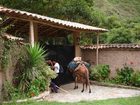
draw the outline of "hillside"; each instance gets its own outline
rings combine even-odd
[[[102,0],[102,2],[99,0],[93,0],[94,2],[94,7],[99,10],[103,12],[108,15],[116,15],[121,18],[123,19],[128,18],[139,17],[140,15],[140,0]]]
[[[109,32],[105,33],[100,39],[100,43],[140,43],[140,0],[78,0],[78,2],[75,0],[24,0],[14,0],[16,1],[10,0],[0,0],[0,5],[2,5],[8,7],[22,10],[27,11],[34,13],[38,13],[43,15],[47,15],[47,16],[61,19],[66,20],[78,22],[90,25],[104,28],[109,29]],[[92,37],[89,33],[89,36],[85,38],[86,37],[81,37],[81,44],[85,43],[86,44],[91,44],[96,42],[96,38]]]

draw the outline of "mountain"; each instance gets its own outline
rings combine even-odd
[[[123,19],[130,18],[139,17],[140,15],[140,0],[94,0],[94,8],[95,8],[101,11],[107,15],[115,15]]]

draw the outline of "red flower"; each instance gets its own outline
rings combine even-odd
[[[31,96],[31,97],[35,96],[35,95],[32,91]]]

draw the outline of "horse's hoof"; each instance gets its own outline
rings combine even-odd
[[[84,92],[84,90],[80,91],[83,92]]]
[[[91,90],[89,90],[89,93],[91,93]]]
[[[75,86],[74,89],[78,89],[78,86]]]

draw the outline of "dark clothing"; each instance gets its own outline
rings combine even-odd
[[[62,66],[60,64],[60,68],[59,73],[62,73],[60,74],[64,73],[64,70]]]
[[[56,84],[53,82],[51,82],[50,85],[52,92],[58,93],[58,89]]]
[[[70,70],[75,70],[75,68],[79,65],[73,60],[68,64],[67,68]]]

